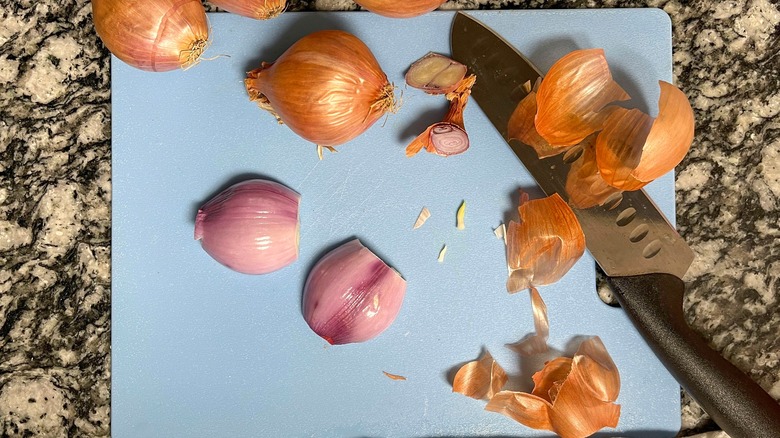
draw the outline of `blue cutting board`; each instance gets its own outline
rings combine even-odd
[[[181,72],[146,74],[112,58],[113,153],[112,433],[114,437],[202,437],[309,436],[314,437],[549,436],[482,409],[486,403],[451,393],[451,370],[488,349],[512,376],[514,388],[530,389],[530,374],[542,365],[522,360],[507,346],[534,331],[528,293],[506,294],[504,245],[491,231],[515,208],[518,187],[539,195],[533,181],[473,101],[464,114],[473,145],[467,153],[446,159],[425,153],[406,159],[403,147],[429,124],[444,116],[445,100],[404,87],[403,75],[409,64],[429,51],[449,53],[449,31],[454,12],[439,12],[408,20],[394,20],[367,13],[317,13],[287,13],[269,22],[259,22],[228,14],[210,14],[214,42],[206,56],[226,55]],[[390,79],[403,91],[403,108],[320,162],[314,148],[248,100],[242,82],[245,72],[277,57],[299,37],[319,29],[344,29],[360,37],[372,50]],[[672,80],[670,19],[660,10],[630,10],[484,11],[468,12],[504,36],[545,71],[561,56],[577,48],[604,47],[615,76],[642,108],[654,111],[658,95],[657,79]],[[599,335],[622,373],[621,418],[617,430],[605,430],[606,436],[673,436],[680,426],[679,389],[620,310],[603,305],[595,292],[594,261],[587,253],[560,282],[540,289],[549,309],[552,348],[572,354],[581,336]],[[257,176],[278,180],[302,194],[300,259],[293,265],[264,277],[237,274],[213,261],[192,238],[196,208],[230,183]],[[377,339],[361,344],[329,346],[309,329],[301,315],[302,286],[311,267],[328,249],[357,236],[409,281],[405,302],[395,323]],[[673,177],[669,174],[647,188],[667,217],[674,218]],[[466,230],[455,230],[455,212],[462,200],[467,201]],[[422,229],[410,229],[423,205],[433,213]],[[407,381],[390,381],[381,371],[407,376]],[[449,248],[444,264],[436,261],[443,244]]]

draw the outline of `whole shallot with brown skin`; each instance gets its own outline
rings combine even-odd
[[[266,20],[274,18],[280,15],[285,9],[287,5],[286,0],[209,0],[210,3],[220,8],[232,13],[259,20]]]
[[[285,267],[297,260],[299,245],[299,209],[300,195],[283,185],[275,182],[261,179],[253,179],[234,184],[205,203],[199,210],[196,217],[194,238],[201,242],[202,247],[211,257],[232,270],[247,274],[266,274]]]
[[[97,33],[109,51],[127,64],[142,70],[160,72],[182,68],[186,69],[198,63],[203,52],[208,45],[209,35],[208,23],[204,8],[200,0],[154,0],[136,1],[114,0],[92,0],[92,9],[94,25]]]
[[[392,18],[408,18],[418,16],[434,10],[447,0],[356,0],[357,3],[364,8],[374,13]]]
[[[386,113],[395,111],[394,88],[368,47],[356,36],[340,30],[326,30],[312,33],[298,40],[273,63],[262,63],[261,67],[249,72],[244,82],[251,101],[257,102],[260,107],[272,113],[280,123],[286,124],[293,132],[321,147],[331,149],[353,139],[365,131]]]
[[[395,319],[400,310],[406,290],[406,282],[397,271],[391,268],[359,241],[355,239],[342,245],[328,253],[319,260],[309,274],[304,288],[303,305],[304,318],[314,332],[331,344],[342,344],[362,342],[372,339],[387,329]]]

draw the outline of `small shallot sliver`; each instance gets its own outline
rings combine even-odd
[[[427,207],[423,207],[420,213],[413,226],[413,229],[417,229],[419,228],[430,218],[431,214],[428,208]]]
[[[303,307],[304,318],[313,331],[332,345],[362,342],[372,339],[387,329],[395,319],[400,310],[406,290],[406,282],[397,271],[393,269],[362,244],[359,240],[355,239],[342,245],[328,253],[319,260],[309,274],[304,288]]]
[[[204,204],[199,210],[196,217],[194,238],[201,241],[202,248],[218,262],[235,271],[247,274],[264,274],[275,271],[291,264],[298,258],[299,236],[299,209],[300,195],[282,184],[262,179],[252,179],[232,185]]]

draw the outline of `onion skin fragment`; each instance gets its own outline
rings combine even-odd
[[[507,134],[510,139],[516,139],[531,147],[536,151],[539,158],[544,158],[556,155],[564,152],[569,148],[565,146],[553,146],[540,136],[534,125],[534,122],[537,111],[536,91],[530,91],[518,104],[509,120]]]
[[[574,146],[585,138],[602,127],[606,114],[600,111],[607,105],[616,101],[628,100],[629,96],[612,78],[603,49],[587,49],[573,51],[560,59],[551,67],[539,86],[536,98],[538,108],[534,124],[540,136],[552,146]]]
[[[557,193],[546,198],[522,202],[518,209],[521,222],[510,221],[507,231],[507,261],[510,273],[507,283],[507,291],[513,293],[535,286],[550,284],[559,280],[584,253],[585,245],[584,234],[574,213]]]
[[[614,403],[618,396],[620,388],[619,372],[600,339],[596,337],[592,337],[581,344],[573,359],[562,357],[547,362],[542,370],[534,374],[533,378],[535,385],[531,394],[511,391],[501,391],[490,400],[485,409],[491,411],[500,413],[532,428],[552,431],[564,438],[583,438],[591,435],[604,427],[616,427],[620,417],[620,406]]]
[[[328,253],[319,260],[309,274],[304,288],[303,305],[304,319],[315,333],[333,345],[364,342],[377,336],[389,327],[395,319],[400,310],[406,290],[406,282],[399,273],[387,265],[359,241],[355,239],[342,245]]]
[[[653,180],[674,169],[682,160],[690,148],[694,135],[694,114],[689,102],[684,93],[673,85],[659,80],[660,92],[658,116],[654,119],[641,111],[633,109],[614,108],[604,122],[604,128],[597,137],[595,146],[597,163],[601,175],[606,183],[620,190],[638,190]]]
[[[211,4],[232,13],[259,20],[266,20],[274,18],[280,15],[285,9],[287,4],[285,0],[209,0]]]
[[[456,374],[453,381],[453,392],[457,392],[475,399],[491,398],[501,390],[508,380],[508,376],[501,366],[495,361],[490,353],[486,351],[479,360],[467,363],[460,368]]]
[[[447,0],[407,0],[403,1],[393,0],[358,0],[355,2],[362,7],[376,14],[392,18],[408,18],[418,16],[434,10]]]
[[[371,51],[359,38],[346,32],[337,30],[326,30],[312,33],[298,40],[273,63],[262,63],[260,67],[247,73],[245,86],[251,100],[270,112],[299,136],[322,147],[338,146],[353,139],[365,131],[387,112],[395,111],[394,87],[388,80]]]
[[[189,68],[198,62],[202,53],[208,44],[209,36],[208,23],[204,8],[200,0],[148,0],[144,1],[104,0],[92,0],[93,19],[96,32],[110,52],[127,64],[142,70],[158,72]]]
[[[623,191],[611,186],[602,178],[597,165],[595,148],[594,144],[595,140],[595,135],[591,135],[580,144],[583,149],[582,155],[576,160],[572,164],[567,176],[565,189],[569,197],[569,205],[574,208],[585,209],[604,204],[612,195]]]
[[[201,241],[202,248],[218,262],[235,271],[247,274],[265,274],[278,270],[291,264],[298,258],[299,240],[299,209],[300,195],[283,185],[272,181],[256,179],[239,182],[226,189],[204,204],[199,210],[196,217],[194,238]]]

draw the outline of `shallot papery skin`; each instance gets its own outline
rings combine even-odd
[[[507,232],[507,261],[510,273],[507,283],[507,291],[512,293],[535,286],[547,285],[560,280],[583,254],[586,246],[584,234],[575,214],[557,193],[545,198],[523,202],[522,198],[518,211],[521,222],[510,221]]]
[[[262,63],[260,67],[247,73],[245,86],[251,101],[257,102],[261,108],[267,110],[299,136],[320,146],[337,146],[355,138],[369,128],[384,114],[395,109],[394,87],[388,80],[370,49],[356,36],[340,30],[326,30],[312,33],[298,40],[273,63]]]
[[[313,331],[332,345],[363,342],[377,336],[390,326],[398,314],[403,301],[406,289],[406,282],[399,273],[390,267],[356,239],[342,245],[328,253],[319,260],[309,274],[304,288],[303,305],[304,318]]]
[[[115,0],[92,0],[92,10],[95,29],[105,46],[117,57],[129,65],[143,70],[160,72],[189,67],[197,63],[209,40],[209,29],[205,10],[200,0],[153,0],[137,1]]]
[[[286,0],[209,0],[214,5],[232,13],[260,20],[266,20],[274,18],[280,15],[285,9],[287,4]]]
[[[605,427],[617,427],[620,415],[620,405],[616,404],[620,389],[620,376],[617,368],[599,337],[592,337],[583,342],[573,358],[559,357],[545,363],[544,368],[532,376],[534,387],[531,393],[506,390],[499,392],[491,398],[485,409],[489,411],[500,413],[530,428],[552,431],[564,438],[585,438]]]
[[[299,209],[300,195],[282,184],[262,179],[252,179],[235,184],[220,193],[202,206],[196,216],[194,238],[201,241],[203,249],[218,262],[235,271],[247,274],[266,274],[280,269],[291,264],[298,258],[299,240]]]
[[[434,10],[447,0],[356,0],[357,3],[364,8],[376,14],[392,18],[408,18],[418,16]]]

